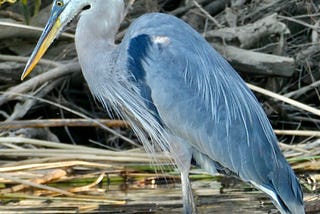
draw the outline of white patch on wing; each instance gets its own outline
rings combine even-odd
[[[152,36],[152,41],[157,44],[166,45],[167,45],[171,42],[170,41],[169,37],[163,36]]]

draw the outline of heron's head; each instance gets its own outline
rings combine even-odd
[[[95,0],[54,0],[52,8],[50,17],[38,42],[29,60],[28,61],[23,73],[21,77],[22,80],[30,73],[39,61],[49,47],[53,41],[70,21],[85,8],[87,8]]]

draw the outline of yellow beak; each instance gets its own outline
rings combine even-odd
[[[54,40],[57,36],[61,28],[61,24],[59,16],[51,16],[38,42],[36,47],[32,53],[32,54],[26,65],[26,66],[21,77],[21,81],[22,80],[31,73],[31,72],[45,53]]]

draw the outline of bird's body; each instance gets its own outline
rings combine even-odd
[[[271,126],[267,118],[255,97],[243,81],[226,60],[209,45],[204,38],[183,21],[172,16],[156,13],[148,14],[140,17],[130,26],[120,45],[115,45],[114,39],[123,17],[124,5],[122,0],[85,0],[81,8],[90,4],[90,9],[82,12],[76,31],[76,42],[77,52],[84,76],[92,92],[106,107],[111,106],[120,116],[129,121],[149,152],[154,152],[154,147],[148,140],[150,137],[157,147],[171,152],[181,172],[185,212],[191,212],[195,210],[188,177],[192,157],[203,169],[213,174],[217,172],[238,177],[267,193],[281,212],[300,214],[304,212],[301,188],[292,170],[281,153]],[[70,4],[81,0],[68,0]],[[96,22],[98,16],[101,21],[98,26]]]

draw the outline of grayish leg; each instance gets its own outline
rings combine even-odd
[[[189,173],[191,164],[192,152],[192,148],[182,139],[177,137],[171,136],[170,138],[172,143],[170,146],[170,152],[174,155],[172,155],[175,159],[179,172],[180,170],[181,176],[182,193],[183,197],[183,213],[187,214],[196,213],[197,213],[196,207],[193,196],[192,191],[191,184],[189,180]]]

